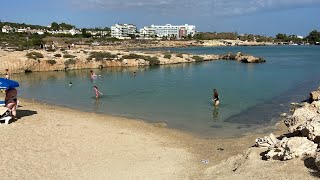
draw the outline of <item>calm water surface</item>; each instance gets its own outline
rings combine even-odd
[[[46,72],[16,75],[12,77],[20,82],[19,95],[25,98],[32,98],[44,102],[76,108],[86,111],[143,119],[149,122],[165,122],[170,127],[194,133],[198,135],[207,137],[234,136],[259,130],[264,127],[274,124],[278,119],[280,113],[289,110],[289,104],[293,101],[300,101],[306,99],[309,92],[320,85],[319,69],[320,65],[320,46],[271,46],[269,47],[201,47],[161,49],[166,50],[198,54],[223,54],[229,52],[235,53],[239,51],[250,54],[263,57],[268,61],[263,64],[246,64],[225,60],[197,63],[141,68],[110,68],[102,70],[94,70],[100,75],[93,83],[89,78],[89,70],[82,70],[63,72]],[[211,100],[213,87],[219,90],[221,106],[214,108]],[[96,84],[104,95],[99,99],[95,100],[92,85]],[[136,76],[132,75],[133,71],[137,72]],[[72,87],[68,86],[69,82],[73,83]]]

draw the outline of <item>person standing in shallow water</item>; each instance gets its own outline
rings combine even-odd
[[[97,76],[91,69],[90,71],[90,79],[93,80],[97,78]]]
[[[97,86],[93,86],[93,88],[95,93],[95,97],[98,98],[101,96],[99,95],[103,95],[99,90]]]
[[[220,102],[219,101],[219,97],[218,92],[215,88],[213,91],[213,101],[215,106],[218,106]]]

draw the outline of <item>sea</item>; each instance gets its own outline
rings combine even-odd
[[[248,54],[265,58],[266,63],[250,64],[227,60],[221,60],[181,64],[146,67],[122,68],[109,67],[101,70],[93,69],[98,76],[94,81],[90,79],[90,70],[76,70],[53,72],[36,72],[13,75],[12,78],[20,82],[19,97],[34,99],[41,102],[77,109],[88,112],[92,112],[143,120],[149,123],[165,123],[168,127],[206,138],[229,137],[236,137],[251,133],[265,133],[273,131],[276,123],[282,119],[278,116],[282,113],[290,113],[291,102],[301,102],[307,99],[311,91],[317,89],[320,84],[320,46],[230,46],[228,47],[197,47],[148,49],[150,50],[199,54],[221,54],[242,52]],[[212,101],[213,89],[217,89],[220,97],[220,106],[214,107]],[[93,90],[93,85],[97,86],[103,95],[97,100]]]

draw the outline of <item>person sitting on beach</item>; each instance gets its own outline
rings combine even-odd
[[[96,78],[97,76],[91,69],[90,71],[90,77],[92,80]]]
[[[102,95],[103,95],[99,90],[97,86],[93,86],[93,87],[95,94],[96,98],[99,98],[101,94]]]
[[[11,115],[14,117],[12,118],[16,118],[16,114],[17,104],[18,100],[17,102],[17,90],[15,88],[11,88],[7,90],[6,91],[5,102],[5,106],[11,110]]]
[[[213,97],[214,105],[217,106],[219,105],[219,97],[218,92],[215,88],[213,91]]]

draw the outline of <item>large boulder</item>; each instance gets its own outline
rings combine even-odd
[[[318,115],[317,109],[314,105],[308,104],[303,105],[305,106],[295,109],[295,110],[292,116],[287,116],[289,117],[284,120],[285,125],[289,128],[289,132],[292,133],[298,130],[297,128],[302,125],[306,123],[306,121],[310,120]]]
[[[320,115],[319,115],[314,118],[308,121],[305,122],[307,123],[300,125],[297,129],[301,131],[302,136],[307,137],[308,139],[313,141],[317,143],[320,143]]]
[[[243,52],[238,52],[237,54],[227,53],[226,55],[222,55],[221,54],[220,59],[230,60],[234,60],[239,61],[245,63],[261,63],[266,62],[263,58],[259,57],[257,57],[250,55],[242,53]]]
[[[312,91],[310,94],[310,99],[312,102],[315,101],[320,100],[320,91],[318,90],[316,91]]]
[[[244,54],[240,52],[238,52],[235,56],[235,60],[240,61],[244,63],[261,63],[266,61],[263,58],[257,57],[250,55]]]
[[[305,137],[297,137],[287,138],[285,137],[274,146],[269,149],[268,153],[264,156],[269,160],[289,160],[295,158],[311,156],[315,155],[317,148],[317,144],[309,140]]]

